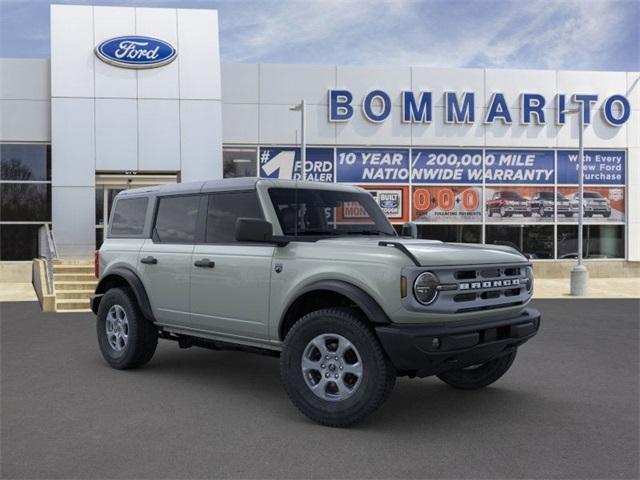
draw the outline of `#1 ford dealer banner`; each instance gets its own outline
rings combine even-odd
[[[302,179],[302,165],[300,152],[300,148],[292,147],[261,147],[259,154],[259,176],[263,178],[292,179]],[[305,180],[330,183],[334,182],[334,171],[333,148],[306,148],[306,163]]]

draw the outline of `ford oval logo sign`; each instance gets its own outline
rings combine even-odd
[[[140,36],[123,36],[106,40],[99,44],[95,49],[96,56],[105,62],[118,67],[138,69],[151,68],[159,67],[167,64],[174,60],[177,55],[176,49],[170,44],[162,40],[150,37]]]

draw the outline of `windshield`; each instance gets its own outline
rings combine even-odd
[[[357,192],[335,190],[313,189],[271,188],[269,194],[275,210],[284,235],[301,236],[368,235],[375,235],[396,236],[395,231],[378,205],[370,194]]]
[[[554,196],[553,192],[539,192],[539,198],[545,200],[553,200]]]
[[[595,198],[599,199],[600,198],[604,198],[597,192],[584,192],[583,196],[585,197],[583,198]]]
[[[504,191],[506,192],[501,192],[501,198],[511,200],[524,200],[524,199],[519,193],[511,191]]]

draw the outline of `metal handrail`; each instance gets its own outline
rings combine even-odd
[[[47,261],[47,284],[50,293],[53,293],[54,289],[53,274],[53,268],[54,260],[58,258],[57,247],[53,233],[48,224],[44,223],[41,228],[47,241],[42,242],[42,235],[39,235],[39,243],[40,255],[44,257]]]

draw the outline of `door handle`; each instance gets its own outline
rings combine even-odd
[[[141,263],[146,264],[157,264],[158,262],[158,261],[155,257],[151,256],[148,256],[141,259],[140,260]]]
[[[194,262],[194,266],[198,267],[207,268],[214,268],[215,266],[215,262],[205,258],[205,259],[198,260]]]

